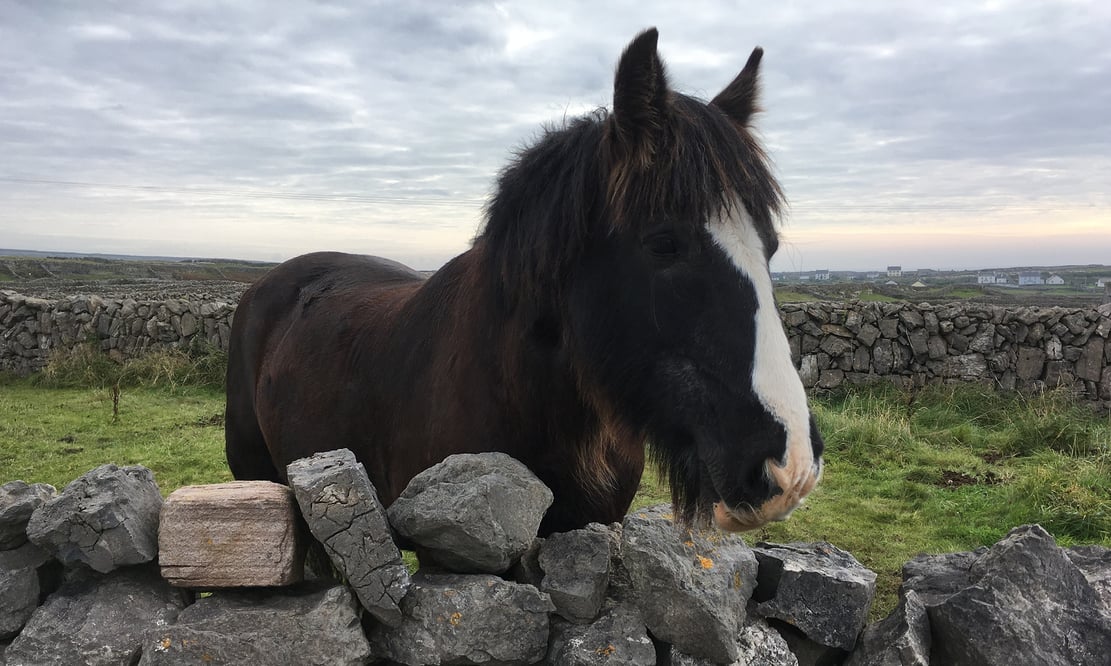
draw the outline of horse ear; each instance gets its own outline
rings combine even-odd
[[[711,105],[716,106],[740,126],[747,126],[752,115],[758,111],[758,68],[763,55],[763,49],[757,46],[751,54],[743,69],[729,85],[711,101]]]
[[[655,151],[656,140],[663,125],[668,103],[668,86],[664,66],[657,53],[658,31],[653,27],[639,34],[626,48],[619,61],[615,75],[613,113],[618,141],[628,156],[648,161]]]

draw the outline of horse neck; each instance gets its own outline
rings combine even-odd
[[[448,373],[435,385],[443,391],[459,391],[458,387],[469,387],[477,391],[493,391],[494,399],[482,402],[480,406],[491,410],[481,417],[505,425],[506,436],[529,438],[538,445],[549,439],[579,439],[597,422],[597,415],[581,394],[571,362],[561,354],[557,346],[537,337],[535,316],[523,307],[508,307],[499,291],[499,276],[489,273],[480,245],[451,261],[435,274],[413,298],[409,308],[432,338],[425,361],[438,373]],[[448,403],[467,397],[444,395],[441,399]]]

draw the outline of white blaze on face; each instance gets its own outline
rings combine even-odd
[[[789,345],[774,298],[773,287],[762,240],[751,217],[743,205],[737,204],[707,224],[707,230],[738,270],[754,287],[758,306],[755,315],[755,355],[752,374],[753,391],[767,412],[782,425],[786,433],[785,459],[766,467],[767,474],[785,491],[775,499],[783,501],[783,514],[789,513],[814,484],[814,457],[810,439],[810,418],[805,391],[798,374],[792,363]],[[775,519],[784,515],[773,515],[768,518]]]

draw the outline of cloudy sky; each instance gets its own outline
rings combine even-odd
[[[387,256],[432,269],[469,246],[498,168],[545,125],[610,103],[613,67],[622,48],[640,29],[655,25],[676,88],[709,99],[737,73],[754,45],[763,45],[764,113],[757,122],[791,202],[775,269],[965,268],[1111,262],[1111,2],[945,2],[624,2],[273,2],[0,0],[0,248],[280,260],[311,250],[336,249]]]

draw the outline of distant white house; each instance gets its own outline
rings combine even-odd
[[[1021,286],[1026,286],[1041,285],[1045,284],[1045,281],[1038,272],[1023,272],[1019,274],[1019,279],[1018,284]]]
[[[826,270],[818,270],[814,272],[813,277],[814,281],[828,281],[831,279],[831,275],[828,269]]]
[[[886,287],[887,286],[898,286],[898,283],[893,280],[889,280],[884,283]]]
[[[1105,277],[1096,279],[1096,287],[1105,287],[1109,283],[1111,283],[1111,277]]]
[[[881,273],[879,272],[869,272],[865,275],[867,279],[872,280],[878,279],[881,275]]]
[[[982,272],[977,274],[977,284],[1008,284],[1008,275],[1001,273],[990,273]]]
[[[809,274],[803,273],[798,276],[799,281],[810,281],[811,279],[811,275]]]
[[[1065,285],[1065,280],[1057,274],[1052,274],[1045,280],[1045,284],[1050,285]]]
[[[902,266],[887,266],[887,277],[902,277]]]
[[[920,280],[914,282],[911,286],[913,288],[919,289],[920,288],[924,288],[928,286]]]

